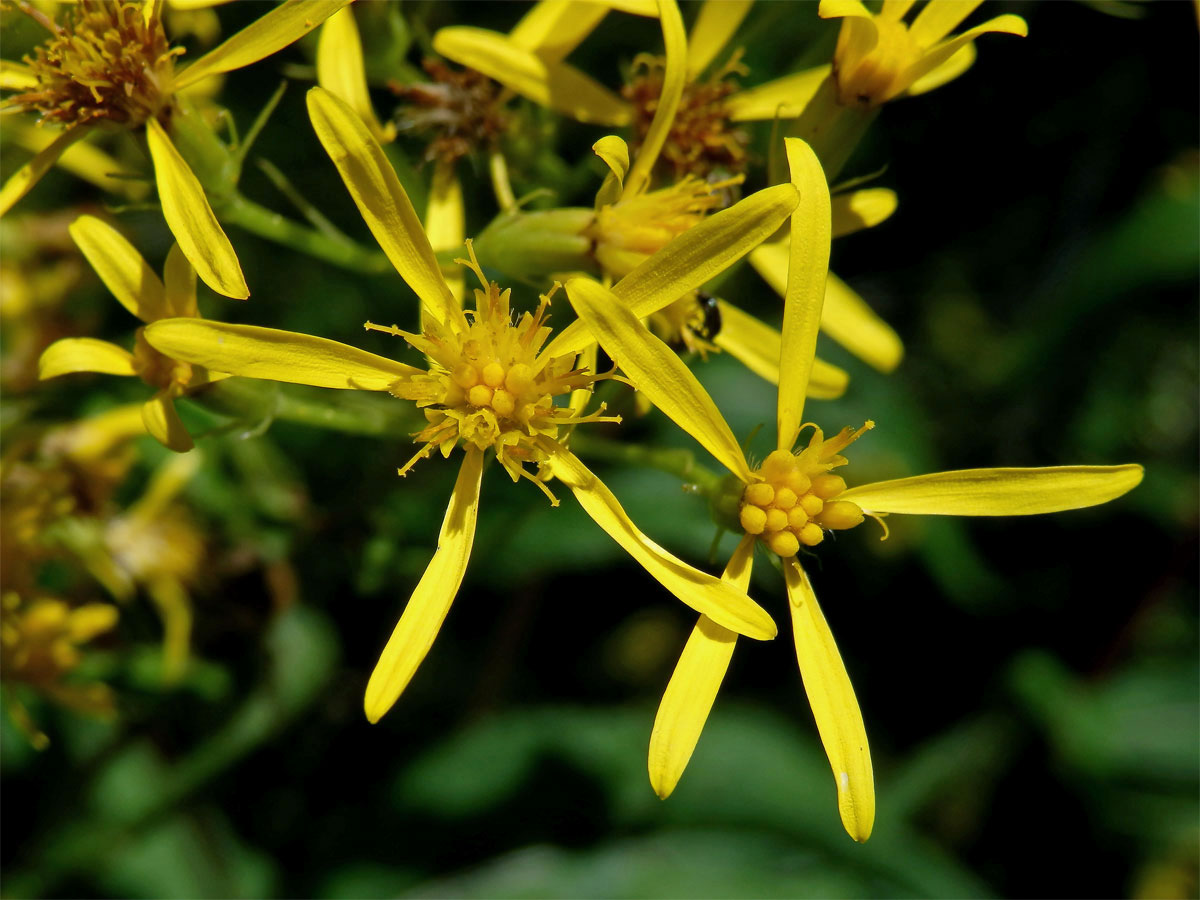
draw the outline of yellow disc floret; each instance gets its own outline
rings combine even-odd
[[[492,448],[514,481],[526,476],[544,487],[523,465],[545,463],[545,455],[535,439],[562,440],[568,427],[582,422],[619,421],[619,417],[605,417],[597,413],[583,416],[567,405],[556,405],[555,398],[579,389],[588,389],[602,377],[575,365],[575,354],[552,357],[540,352],[552,329],[545,325],[553,291],[541,297],[537,310],[514,316],[510,306],[510,293],[485,278],[468,241],[469,261],[459,260],[473,270],[484,287],[475,291],[475,309],[457,313],[444,322],[429,318],[421,335],[404,332],[396,327],[382,327],[368,323],[365,327],[401,336],[430,360],[429,372],[398,379],[389,389],[394,396],[415,401],[424,411],[429,425],[414,437],[425,446],[399,471],[403,476],[416,461],[437,449],[446,457],[460,441],[484,449]]]
[[[173,95],[174,57],[184,52],[183,48],[170,49],[162,27],[161,16],[153,7],[147,16],[145,4],[120,0],[82,0],[71,9],[69,19],[60,26],[26,3],[20,6],[49,30],[53,36],[26,59],[38,85],[7,100],[6,105],[40,112],[44,121],[67,125],[105,122],[133,127],[161,114]]]
[[[745,533],[758,536],[771,551],[784,558],[794,557],[802,546],[815,546],[823,540],[825,531],[848,529],[860,524],[864,517],[861,509],[853,502],[835,499],[846,489],[846,481],[829,471],[848,462],[839,452],[874,425],[870,421],[858,429],[847,428],[827,441],[818,427],[806,448],[797,455],[782,449],[769,454],[755,474],[762,480],[747,484],[742,494],[738,518]]]

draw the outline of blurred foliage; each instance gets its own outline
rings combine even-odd
[[[206,457],[182,497],[208,530],[207,580],[195,590],[194,662],[179,685],[163,687],[157,620],[147,603],[122,606],[122,639],[103,642],[87,664],[120,695],[119,719],[97,722],[21,695],[52,745],[37,753],[6,717],[0,722],[4,896],[449,897],[1198,896],[1200,721],[1197,595],[1197,311],[1198,223],[1196,22],[1193,4],[1096,3],[1007,4],[1030,21],[1030,38],[988,45],[969,74],[933,94],[889,104],[848,168],[900,193],[895,219],[835,243],[832,264],[906,339],[906,362],[890,377],[871,371],[823,337],[820,354],[851,372],[851,393],[819,408],[829,427],[875,419],[879,426],[856,446],[855,481],[954,467],[1142,461],[1145,483],[1113,506],[1024,520],[894,519],[886,544],[867,525],[823,548],[812,575],[861,700],[876,759],[879,821],[868,844],[853,844],[839,826],[827,767],[785,638],[740,654],[685,777],[666,803],[646,783],[645,752],[655,706],[691,620],[570,502],[552,511],[538,492],[487,477],[472,568],[435,648],[395,711],[373,728],[359,706],[367,674],[430,554],[454,472],[434,461],[399,481],[414,421],[390,399],[232,381],[180,406]],[[396,276],[340,270],[229,228],[255,296],[240,305],[201,290],[205,316],[319,334],[392,356],[400,342],[360,330],[364,319],[413,325],[416,299]],[[232,76],[220,99],[245,128],[287,75],[294,82],[254,148],[348,235],[370,239],[310,128],[302,101],[316,44],[311,40]],[[24,254],[40,210],[100,209],[94,192],[55,172],[3,223],[3,254],[63,283],[44,288],[46,333],[127,338],[133,323],[61,242]],[[601,133],[518,102],[508,150],[517,195],[549,187],[532,205],[590,204],[602,167],[584,149]],[[507,29],[519,14],[507,4],[413,2],[370,7],[363,31],[373,86],[414,79],[435,28],[455,21]],[[707,560],[715,530],[702,503],[663,472],[597,465],[640,527],[697,565]],[[6,451],[47,426],[145,398],[145,385],[80,375],[36,387],[7,377],[0,412]],[[803,4],[761,3],[743,25],[749,85],[822,57],[837,30]],[[718,357],[697,371],[739,436],[774,420],[773,392],[742,368]],[[610,85],[656,37],[653,26],[613,14],[572,59]],[[156,269],[170,239],[153,209],[119,210],[120,226]],[[639,418],[619,395],[623,438],[704,453],[657,415]],[[387,150],[419,210],[430,170],[419,141],[405,137]],[[724,280],[721,292],[769,320],[779,302],[746,267]],[[496,213],[483,169],[463,165],[471,234]],[[143,439],[136,466],[114,502],[128,508],[166,452]],[[240,188],[259,204],[287,208],[263,167],[247,165]],[[754,595],[781,615],[782,578],[758,565]],[[104,596],[62,565],[49,573],[55,589]],[[255,18],[253,3],[218,7],[223,34]],[[5,16],[6,58],[29,37]],[[753,130],[756,162],[765,163],[770,125]],[[6,361],[19,333],[5,320]],[[6,147],[4,174],[24,160]]]

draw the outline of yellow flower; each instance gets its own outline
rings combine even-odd
[[[158,321],[146,330],[147,341],[167,355],[206,366],[219,359],[222,372],[331,388],[387,391],[424,407],[429,426],[416,436],[423,446],[400,472],[436,450],[446,457],[462,444],[464,457],[441,530],[438,549],[410,599],[368,683],[364,706],[369,720],[376,721],[395,703],[431,646],[462,581],[472,548],[485,450],[492,450],[514,481],[526,477],[548,492],[541,480],[547,469],[571,489],[590,516],[651,574],[682,601],[735,631],[762,640],[774,636],[774,622],[744,593],[671,557],[636,528],[612,493],[564,445],[572,425],[602,417],[582,414],[582,403],[597,375],[574,364],[580,345],[589,343],[586,333],[568,328],[544,347],[549,331],[544,322],[548,296],[535,312],[512,317],[508,292],[485,280],[472,259],[484,288],[475,292],[475,310],[464,312],[452,295],[408,197],[375,139],[352,107],[318,87],[307,98],[313,125],[371,230],[402,277],[420,298],[426,326],[420,335],[394,327],[381,329],[401,336],[428,356],[427,371],[329,340],[278,330],[189,319]],[[688,245],[703,258],[698,278],[748,251],[764,234],[726,219],[706,229],[709,243]],[[667,266],[635,283],[628,296],[660,305],[681,277]],[[758,229],[778,227],[760,211]],[[571,405],[557,405],[554,398],[573,393]]]
[[[0,87],[20,92],[5,100],[6,107],[40,113],[42,121],[65,129],[0,187],[0,215],[8,211],[73,144],[98,125],[144,131],[166,221],[183,251],[204,282],[218,292],[241,300],[250,296],[237,257],[211,209],[202,186],[172,140],[195,114],[179,103],[178,94],[203,79],[249,65],[293,43],[351,0],[289,0],[177,73],[174,61],[183,48],[171,48],[163,30],[161,0],[80,0],[65,23],[59,24],[29,6],[22,7],[48,30],[51,37],[23,64],[5,61],[0,71]]]
[[[141,410],[147,431],[168,448],[184,453],[194,445],[174,407],[174,399],[196,387],[226,377],[163,355],[146,342],[143,329],[138,329],[133,353],[115,344],[92,338],[63,338],[44,350],[39,363],[39,377],[43,380],[70,373],[93,372],[121,375],[137,375],[157,391]],[[196,304],[196,273],[176,243],[168,254],[161,280],[135,249],[119,232],[98,218],[82,215],[70,227],[71,236],[107,287],[125,308],[146,323],[165,318],[199,316]]]
[[[1035,469],[981,469],[939,473],[849,488],[831,469],[847,463],[840,452],[874,423],[825,439],[819,430],[799,454],[792,453],[802,427],[804,398],[816,342],[829,255],[831,217],[828,191],[818,158],[803,141],[788,139],[785,146],[800,201],[792,217],[788,285],[782,334],[777,416],[778,446],[758,468],[752,468],[727,423],[691,372],[602,286],[583,278],[569,281],[566,288],[573,305],[633,385],[709,450],[731,472],[730,490],[714,503],[744,535],[723,576],[741,588],[749,584],[753,547],[759,541],[782,558],[799,667],[816,723],[834,774],[842,822],[855,841],[867,840],[873,825],[875,801],[870,757],[861,714],[842,660],[797,555],[800,546],[819,544],[826,530],[854,527],[865,515],[912,514],[963,515],[1029,515],[1096,505],[1120,496],[1141,482],[1142,468],[1137,465],[1102,467],[1071,466]],[[669,796],[687,764],[731,658],[736,636],[702,616],[687,644],[656,717],[649,755],[650,780],[659,796]]]
[[[114,710],[113,693],[107,685],[97,682],[83,683],[69,679],[82,660],[81,646],[116,627],[118,610],[108,603],[93,603],[72,607],[61,600],[42,596],[27,601],[15,592],[7,592],[0,600],[0,678],[8,688],[17,683],[27,685],[64,706],[98,716],[110,716]],[[24,706],[16,697],[8,695],[9,713],[38,750],[49,745],[48,737],[37,729]]]

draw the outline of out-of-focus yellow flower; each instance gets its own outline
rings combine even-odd
[[[225,377],[163,355],[146,342],[139,328],[132,353],[115,344],[92,338],[63,338],[46,349],[39,360],[39,376],[43,380],[70,373],[89,372],[138,376],[157,390],[153,398],[142,406],[145,428],[166,447],[184,453],[194,444],[174,407],[174,399],[192,389]],[[135,249],[119,232],[98,218],[83,215],[69,227],[73,239],[107,287],[125,308],[146,323],[165,318],[199,316],[196,301],[196,273],[176,243],[168,254],[161,280]]]
[[[731,473],[726,492],[713,505],[743,537],[723,577],[742,588],[749,584],[754,544],[760,541],[783,561],[798,662],[817,726],[834,774],[842,822],[854,840],[866,841],[872,830],[875,802],[870,756],[861,715],[847,672],[797,555],[800,547],[819,544],[827,530],[854,527],[867,515],[879,518],[889,514],[1027,515],[1079,508],[1107,502],[1131,490],[1142,478],[1142,466],[981,469],[938,473],[849,488],[830,470],[847,462],[840,452],[874,423],[825,439],[819,430],[799,455],[792,452],[802,427],[806,384],[812,364],[825,289],[831,229],[829,191],[816,156],[804,142],[789,138],[785,146],[800,201],[792,217],[789,276],[781,345],[777,419],[777,447],[758,468],[752,468],[724,418],[690,371],[603,287],[586,279],[569,280],[566,289],[574,307],[634,386],[708,449]],[[702,617],[686,646],[656,717],[649,755],[650,780],[659,796],[669,796],[690,758],[730,660],[737,636]]]
[[[293,43],[351,0],[287,0],[186,68],[176,71],[175,60],[183,48],[171,48],[163,28],[161,0],[81,0],[61,25],[32,7],[21,7],[48,30],[50,37],[24,64],[4,60],[0,73],[0,87],[18,92],[5,99],[5,108],[37,112],[41,122],[63,127],[63,132],[0,187],[0,215],[9,210],[69,148],[99,125],[144,131],[165,218],[183,251],[207,285],[227,296],[242,299],[250,296],[237,257],[211,209],[202,185],[175,145],[191,114],[179,100],[179,93],[206,78],[249,65]]]
[[[375,139],[352,108],[322,88],[314,88],[307,99],[313,124],[370,229],[403,278],[420,298],[426,325],[421,335],[385,327],[428,355],[429,370],[422,370],[329,340],[277,330],[188,319],[165,320],[149,326],[146,340],[168,355],[205,366],[219,359],[222,372],[332,388],[386,391],[424,407],[429,426],[416,436],[423,446],[400,472],[436,450],[446,457],[461,443],[464,457],[441,530],[438,549],[411,598],[369,681],[364,704],[368,718],[375,722],[395,703],[431,646],[463,579],[473,542],[485,449],[492,449],[513,480],[530,479],[549,494],[540,477],[525,466],[552,466],[554,475],[570,487],[585,510],[654,577],[680,599],[737,632],[763,640],[774,636],[774,624],[746,594],[671,557],[636,528],[612,493],[564,445],[573,424],[607,419],[599,414],[583,415],[581,404],[557,405],[556,396],[586,394],[598,375],[574,365],[577,350],[556,340],[545,346],[550,330],[544,323],[550,297],[544,296],[537,312],[512,318],[508,293],[485,279],[473,259],[470,264],[485,287],[475,292],[475,310],[465,313],[452,295],[408,197]],[[642,288],[651,299],[664,292],[661,282],[649,277]]]
[[[15,592],[5,592],[0,600],[0,679],[9,689],[18,683],[31,687],[52,700],[80,712],[106,717],[114,713],[114,697],[110,686],[99,682],[77,682],[70,677],[83,658],[82,646],[115,627],[119,615],[115,606],[105,603],[93,603],[72,607],[61,600],[42,596],[27,600]],[[7,697],[13,719],[38,750],[49,745],[48,737],[37,728],[20,700],[11,693]]]

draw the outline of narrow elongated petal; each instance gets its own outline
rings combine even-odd
[[[149,523],[160,517],[183,491],[203,464],[203,454],[199,451],[188,453],[182,453],[172,457],[156,468],[147,486],[136,502],[130,506],[125,515],[129,519],[135,519],[141,522]]]
[[[352,109],[336,96],[320,88],[312,88],[307,99],[309,114],[319,139],[334,163],[371,232],[400,275],[419,297],[425,309],[440,323],[461,314],[441,274],[435,255],[409,198],[381,148]]]
[[[734,94],[726,102],[726,106],[733,121],[752,121],[794,118],[799,115],[819,90],[824,82],[831,77],[832,66],[827,64],[786,76]]]
[[[351,1],[349,0],[287,0],[235,34],[223,43],[180,72],[176,78],[175,89],[180,90],[208,76],[238,69],[258,61],[297,41]]]
[[[934,46],[915,63],[905,70],[897,80],[896,93],[902,92],[914,83],[943,65],[965,46],[983,34],[992,33],[1005,33],[1025,37],[1028,33],[1028,26],[1021,17],[1009,13],[994,18],[961,34]]]
[[[821,321],[821,329],[857,356],[882,372],[891,372],[903,358],[903,344],[894,330],[875,313],[857,293],[831,272],[826,287],[824,306]]]
[[[587,279],[571,279],[566,287],[570,301],[595,338],[633,383],[650,401],[690,434],[730,471],[745,482],[751,481],[750,469],[740,446],[715,404],[695,377],[674,351],[651,333],[637,316],[609,290]]]
[[[648,316],[702,285],[742,258],[780,226],[796,207],[798,196],[792,184],[781,184],[759,191],[727,209],[717,212],[681,234],[618,282],[611,290],[640,318]],[[584,324],[576,322],[563,329],[546,349],[551,356],[578,351],[594,341]]]
[[[773,384],[778,384],[780,351],[780,332],[724,301],[718,301],[721,318],[721,328],[713,341],[716,345],[733,356],[761,377]],[[807,396],[816,399],[834,399],[843,395],[849,382],[846,371],[815,357],[807,389]]]
[[[148,185],[142,182],[116,176],[126,168],[103,150],[85,141],[77,141],[70,144],[59,156],[56,164],[61,168],[104,190],[140,200],[148,191]],[[27,124],[18,117],[10,116],[5,118],[4,127],[5,137],[35,154],[47,148],[59,135],[52,131]]]
[[[147,327],[144,334],[147,341],[165,355],[224,373],[262,379],[340,389],[387,390],[398,378],[420,373],[418,369],[338,342],[298,333],[254,326],[230,324],[201,319],[177,318],[158,321]]]
[[[702,615],[691,633],[658,708],[650,740],[648,767],[651,785],[660,798],[665,799],[672,793],[692,755],[729,665],[738,635]],[[748,534],[741,540],[722,578],[744,592],[749,586],[755,537]]]
[[[831,237],[831,217],[829,192],[821,165],[811,148],[802,140],[787,137],[785,142],[792,182],[801,197],[792,217],[788,277],[781,341],[781,357],[777,409],[778,449],[791,450],[801,427],[805,396],[815,350],[825,292]]]
[[[840,816],[846,830],[855,841],[864,842],[869,838],[873,827],[875,808],[872,764],[863,720],[848,674],[806,574],[794,558],[784,564],[797,657],[806,693],[835,778]]]
[[[452,26],[438,30],[434,37],[434,49],[442,55],[460,64],[477,70],[530,100],[582,122],[612,126],[621,126],[629,123],[632,114],[629,105],[602,85],[568,64],[547,59],[517,45],[504,36],[488,30],[465,26]]]
[[[157,609],[163,625],[163,680],[167,685],[176,683],[186,671],[189,656],[193,617],[191,601],[183,585],[174,577],[160,577],[152,580],[148,587],[149,593]]]
[[[39,360],[39,379],[45,380],[69,373],[90,372],[119,375],[136,375],[133,355],[115,344],[92,338],[63,338],[50,345],[42,354]]]
[[[1071,466],[1036,468],[988,468],[942,472],[858,486],[844,492],[839,498],[852,501],[868,511],[883,513],[981,516],[1003,516],[1041,514],[1098,505],[1117,498],[1136,487],[1143,478],[1143,467],[1136,464],[1113,466]]]
[[[18,62],[7,60],[0,60],[0,89],[9,90],[24,90],[37,87],[38,79],[30,67]]]
[[[541,0],[530,9],[509,33],[509,40],[517,47],[535,53],[546,61],[560,62],[591,33],[609,11],[605,4],[573,0]]]
[[[44,148],[39,151],[10,177],[0,189],[0,216],[6,214],[25,194],[29,192],[71,145],[85,136],[88,129],[76,126],[65,131]]]
[[[457,175],[453,164],[440,160],[435,165],[426,209],[425,232],[433,251],[456,251],[464,248],[465,234],[465,215],[462,185]],[[458,268],[454,273],[442,275],[456,303],[461,306],[465,288],[465,280],[462,269]]]
[[[624,140],[614,134],[598,139],[592,146],[593,151],[607,165],[610,170],[596,196],[595,207],[597,211],[606,206],[618,201],[623,193],[624,181],[630,165],[628,146]]]
[[[883,188],[868,188],[831,196],[832,237],[835,238],[878,225],[891,216],[897,208],[898,198],[894,190]]]
[[[164,288],[165,312],[153,318],[179,317],[198,317],[196,294],[196,272],[178,245],[174,243],[168,253],[164,268]]]
[[[114,228],[102,220],[90,215],[84,215],[75,220],[68,229],[74,241],[110,292],[129,312],[146,323],[168,314],[163,283],[129,241]]]
[[[982,4],[982,0],[930,0],[920,11],[908,29],[909,35],[918,46],[930,47],[943,39]]]
[[[860,0],[820,0],[818,15],[822,18],[834,18],[851,17],[871,19],[873,15]]]
[[[383,143],[395,138],[395,126],[389,123],[386,128],[379,122],[370,99],[366,80],[361,40],[351,7],[344,7],[329,17],[322,26],[318,43],[316,60],[318,84],[346,102],[359,116],[375,138]]]
[[[697,570],[672,555],[640,531],[627,515],[614,495],[579,459],[556,442],[543,437],[537,439],[540,447],[551,457],[554,475],[573,492],[583,509],[655,579],[685,604],[736,633],[760,640],[773,638],[778,631],[769,615],[742,591],[729,583]]]
[[[688,39],[687,76],[689,80],[694,80],[728,44],[750,10],[753,0],[706,0],[701,8]]]
[[[626,181],[623,196],[633,196],[646,189],[659,154],[669,135],[687,80],[687,39],[681,15],[676,0],[658,0],[665,51],[665,63],[661,93],[656,103],[654,115]]]
[[[152,118],[147,123],[147,139],[164,216],[176,240],[202,280],[217,292],[235,299],[247,299],[249,292],[237,256],[211,209],[202,187],[157,120]]]
[[[912,83],[903,93],[907,96],[915,96],[928,92],[952,81],[966,72],[973,64],[977,56],[976,45],[972,42],[963,46],[947,60]]]
[[[174,405],[174,400],[169,390],[165,389],[158,392],[142,406],[142,418],[147,431],[157,440],[169,449],[182,453],[193,449],[194,443],[178,415]]]
[[[369,722],[375,723],[392,707],[427,654],[461,585],[471,553],[476,527],[484,452],[468,444],[442,526],[437,550],[407,604],[370,677],[365,694],[364,709]]]

